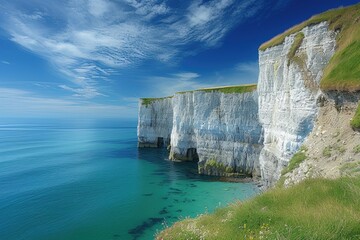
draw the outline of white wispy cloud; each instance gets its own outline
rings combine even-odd
[[[172,95],[177,92],[195,90],[203,88],[215,87],[220,86],[225,86],[238,85],[252,83],[256,82],[257,76],[253,76],[253,72],[244,72],[240,74],[235,71],[229,71],[231,70],[216,74],[210,78],[193,72],[185,72],[175,73],[168,76],[152,76],[147,79],[156,90],[148,93],[147,97],[161,97],[168,96]]]
[[[257,61],[254,61],[250,62],[243,62],[239,63],[235,66],[235,70],[236,70],[243,73],[253,73],[258,74],[259,68],[258,63]]]
[[[137,110],[132,107],[106,104],[98,104],[85,101],[68,100],[44,97],[38,96],[32,92],[11,88],[0,88],[0,115],[10,117],[31,117],[35,116],[39,117],[44,116],[50,117],[97,118],[100,116],[104,118],[118,118],[122,116],[126,118],[135,117]]]
[[[0,62],[7,65],[8,65],[11,63],[9,62],[4,60],[2,61]]]
[[[66,2],[29,0],[25,3],[18,1],[3,3],[0,25],[9,33],[11,40],[48,60],[54,67],[67,76],[76,87],[62,84],[60,88],[73,92],[75,96],[82,96],[88,98],[105,95],[99,90],[98,84],[114,72],[126,67],[139,64],[143,60],[153,59],[164,62],[170,62],[194,51],[189,49],[189,45],[197,43],[204,48],[212,47],[220,43],[227,32],[236,24],[254,15],[261,7],[263,1],[249,0],[214,0],[206,1],[198,0],[187,3],[183,3],[184,7],[180,10],[171,8],[166,0],[149,0],[145,1],[135,0],[112,1],[104,0],[70,0]]]
[[[186,81],[195,79],[201,76],[197,73],[191,72],[181,72],[179,73],[172,74],[174,75],[172,76],[182,81]]]

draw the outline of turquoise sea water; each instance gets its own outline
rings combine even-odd
[[[154,234],[165,225],[169,225],[179,219],[189,216],[193,217],[204,212],[210,212],[219,206],[223,206],[237,199],[245,199],[256,194],[257,190],[253,184],[220,182],[215,178],[196,175],[196,163],[175,163],[167,160],[167,152],[163,149],[136,149],[136,121],[71,123],[44,121],[36,124],[10,123],[0,124],[0,239],[13,240],[23,239],[28,240],[100,240],[153,239]]]

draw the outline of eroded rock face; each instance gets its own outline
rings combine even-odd
[[[291,186],[309,178],[337,178],[341,176],[356,176],[360,175],[360,133],[353,130],[350,124],[351,120],[355,114],[360,98],[360,93],[340,92],[328,92],[324,94],[324,100],[320,107],[317,119],[313,130],[303,144],[304,151],[306,158],[304,162],[300,163],[298,167],[283,176],[284,180],[284,186],[287,187]]]
[[[256,91],[241,94],[235,93],[231,94],[227,94],[215,91],[212,92],[200,91],[176,94],[173,99],[174,115],[173,127],[171,135],[171,146],[170,159],[177,160],[199,160],[199,172],[203,174],[223,176],[228,176],[242,174],[250,175],[259,173],[258,164],[259,153],[262,147],[262,128],[259,123],[258,118],[258,96]]]
[[[279,179],[282,169],[287,165],[290,158],[299,148],[302,143],[312,130],[314,125],[314,121],[318,113],[317,100],[321,93],[318,85],[323,74],[323,70],[328,63],[335,51],[336,41],[336,33],[329,30],[326,21],[322,23],[305,28],[301,31],[305,36],[293,59],[289,60],[288,55],[296,34],[291,35],[285,39],[284,43],[259,52],[259,64],[260,68],[258,85],[259,103],[259,119],[264,129],[264,147],[261,152],[259,159],[262,179],[264,180],[265,185],[270,186]]]
[[[167,98],[157,99],[146,104],[141,100],[139,105],[138,126],[137,130],[138,140],[138,147],[167,147],[170,143],[170,136],[172,128],[173,119],[173,115],[172,98]]]

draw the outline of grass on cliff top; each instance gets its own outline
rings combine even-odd
[[[286,37],[299,31],[305,27],[325,21],[327,21],[331,30],[338,31],[336,39],[337,43],[336,52],[325,69],[323,77],[320,84],[321,89],[331,91],[329,90],[348,91],[360,91],[360,66],[359,62],[360,56],[360,3],[349,7],[334,9],[314,16],[302,23],[293,27],[261,45],[259,49],[263,51],[266,49],[283,43]]]
[[[143,105],[148,106],[148,105],[153,103],[154,102],[159,100],[163,100],[168,98],[172,98],[174,96],[167,96],[169,97],[155,98],[140,98],[142,106]]]
[[[171,227],[164,230],[157,235],[157,239],[212,239],[217,240],[222,239],[226,240],[231,239],[323,239],[360,239],[360,178],[341,178],[336,180],[314,179],[308,180],[287,189],[283,188],[275,188],[247,201],[233,203],[227,207],[218,209],[212,214],[202,215],[194,219],[186,219],[176,223]]]
[[[228,94],[235,93],[243,93],[255,91],[257,88],[257,84],[248,84],[244,85],[230,86],[225,86],[209,88],[204,88],[192,91],[189,91],[177,92],[177,94],[181,94],[185,93],[198,91],[211,92],[220,92]]]

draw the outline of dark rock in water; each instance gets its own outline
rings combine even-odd
[[[166,207],[164,208],[160,211],[159,210],[159,214],[163,215],[169,213]]]
[[[167,200],[169,198],[167,197],[162,197],[162,199]]]
[[[163,220],[163,218],[149,218],[141,224],[132,229],[131,229],[127,232],[132,235],[135,240],[142,236],[147,229],[152,227],[157,224],[162,222]]]
[[[120,235],[118,234],[114,234],[113,236],[113,240],[117,240],[120,239]]]
[[[154,193],[150,193],[146,194],[143,194],[143,196],[152,196],[153,194]]]
[[[180,192],[181,192],[183,191],[177,188],[170,187],[169,189],[173,191]]]
[[[175,191],[171,191],[167,193],[170,194],[178,194],[176,195],[181,194],[183,193],[181,192]]]
[[[183,210],[180,209],[176,210],[176,212],[183,212],[181,211]]]

